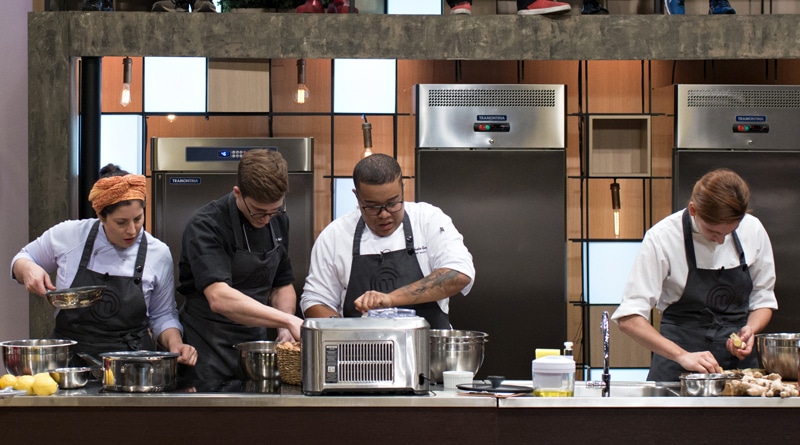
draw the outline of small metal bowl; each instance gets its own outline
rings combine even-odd
[[[49,371],[50,376],[53,378],[61,389],[71,389],[84,387],[88,380],[92,370],[88,367],[68,367],[66,368],[59,368]]]
[[[727,376],[722,373],[714,373],[710,374],[702,373],[692,373],[680,375],[681,389],[682,396],[706,397],[712,397],[721,395],[725,389],[727,380]]]
[[[46,292],[46,296],[49,303],[57,309],[71,309],[89,307],[97,301],[101,299],[106,286],[101,285],[99,286],[90,286],[71,288]]]

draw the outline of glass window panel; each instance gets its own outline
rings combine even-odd
[[[394,113],[396,108],[395,92],[396,88],[396,61],[392,59],[335,59],[334,64],[334,113]]]
[[[143,120],[141,115],[101,115],[101,132],[100,165],[104,166],[110,163],[118,165],[130,173],[143,174],[142,169],[143,142],[142,138]]]
[[[352,178],[334,178],[334,219],[335,219],[348,213],[356,208],[358,204],[355,195],[352,191],[354,188],[354,183]]]
[[[600,241],[584,242],[583,247],[584,299],[593,304],[615,305],[620,304],[624,287],[641,245],[641,240],[626,241]]]
[[[156,113],[162,112],[171,113],[189,112],[204,113],[206,109],[206,59],[201,57],[145,57],[144,64],[144,100],[145,112]]]
[[[385,0],[356,0],[355,5],[359,14],[383,14],[385,11]]]
[[[424,0],[387,0],[387,10],[388,14],[413,14],[420,15],[424,14],[435,15],[442,15],[442,2],[438,1]]]

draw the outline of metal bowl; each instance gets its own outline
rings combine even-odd
[[[248,379],[256,381],[278,379],[280,376],[277,364],[277,360],[276,343],[272,341],[254,341],[250,342],[240,343],[234,346],[239,352],[239,363],[240,367]]]
[[[783,380],[798,381],[798,369],[800,366],[800,354],[797,349],[800,348],[800,333],[768,333],[768,334],[756,334],[756,343],[760,363],[767,373],[775,373],[780,375]]]
[[[437,383],[443,381],[443,371],[469,371],[475,374],[479,369],[484,359],[484,346],[487,341],[488,334],[478,331],[456,330],[442,330],[432,329],[430,333],[430,379]]]
[[[51,305],[58,309],[71,309],[89,307],[101,298],[106,287],[107,286],[102,285],[98,286],[90,286],[71,288],[46,292],[46,298]]]
[[[67,367],[65,368],[57,368],[49,371],[50,376],[53,378],[61,389],[71,389],[84,387],[88,381],[92,369],[88,367]]]
[[[705,374],[707,373],[692,373],[680,375],[681,389],[681,395],[685,396],[706,397],[720,396],[726,388],[727,378],[725,374],[719,373]]]
[[[3,360],[7,372],[14,375],[31,375],[57,368],[67,367],[69,359],[69,347],[77,343],[75,341],[59,339],[29,339],[0,342],[0,346],[3,350]]]

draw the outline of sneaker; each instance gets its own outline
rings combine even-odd
[[[585,0],[581,9],[581,15],[608,15],[609,11],[605,8],[596,0]]]
[[[471,2],[467,1],[456,4],[451,9],[450,14],[460,14],[471,15]]]
[[[525,8],[517,11],[518,15],[535,15],[557,13],[564,13],[571,10],[571,6],[567,3],[548,0],[536,0]]]
[[[211,0],[196,0],[192,5],[192,12],[216,12],[216,7]]]
[[[320,1],[318,0],[307,0],[304,4],[297,7],[296,9],[296,13],[324,13],[325,11]]]
[[[664,10],[665,14],[670,15],[685,15],[685,9],[684,0],[664,0],[664,6],[665,6]]]
[[[735,10],[731,6],[728,0],[710,0],[709,9],[709,14],[717,15],[720,14],[736,14]]]

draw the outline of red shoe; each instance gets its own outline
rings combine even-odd
[[[350,4],[349,0],[333,0],[328,6],[327,13],[347,13],[351,12],[350,9]],[[353,12],[358,13],[358,9],[356,7]]]
[[[562,2],[547,0],[536,0],[524,9],[518,10],[518,15],[536,15],[558,13],[564,13],[571,10],[570,4]]]
[[[297,7],[296,10],[297,13],[323,13],[325,12],[323,7],[319,0],[306,0],[306,3]]]
[[[465,1],[455,5],[451,9],[450,14],[462,14],[471,15],[471,1]]]

